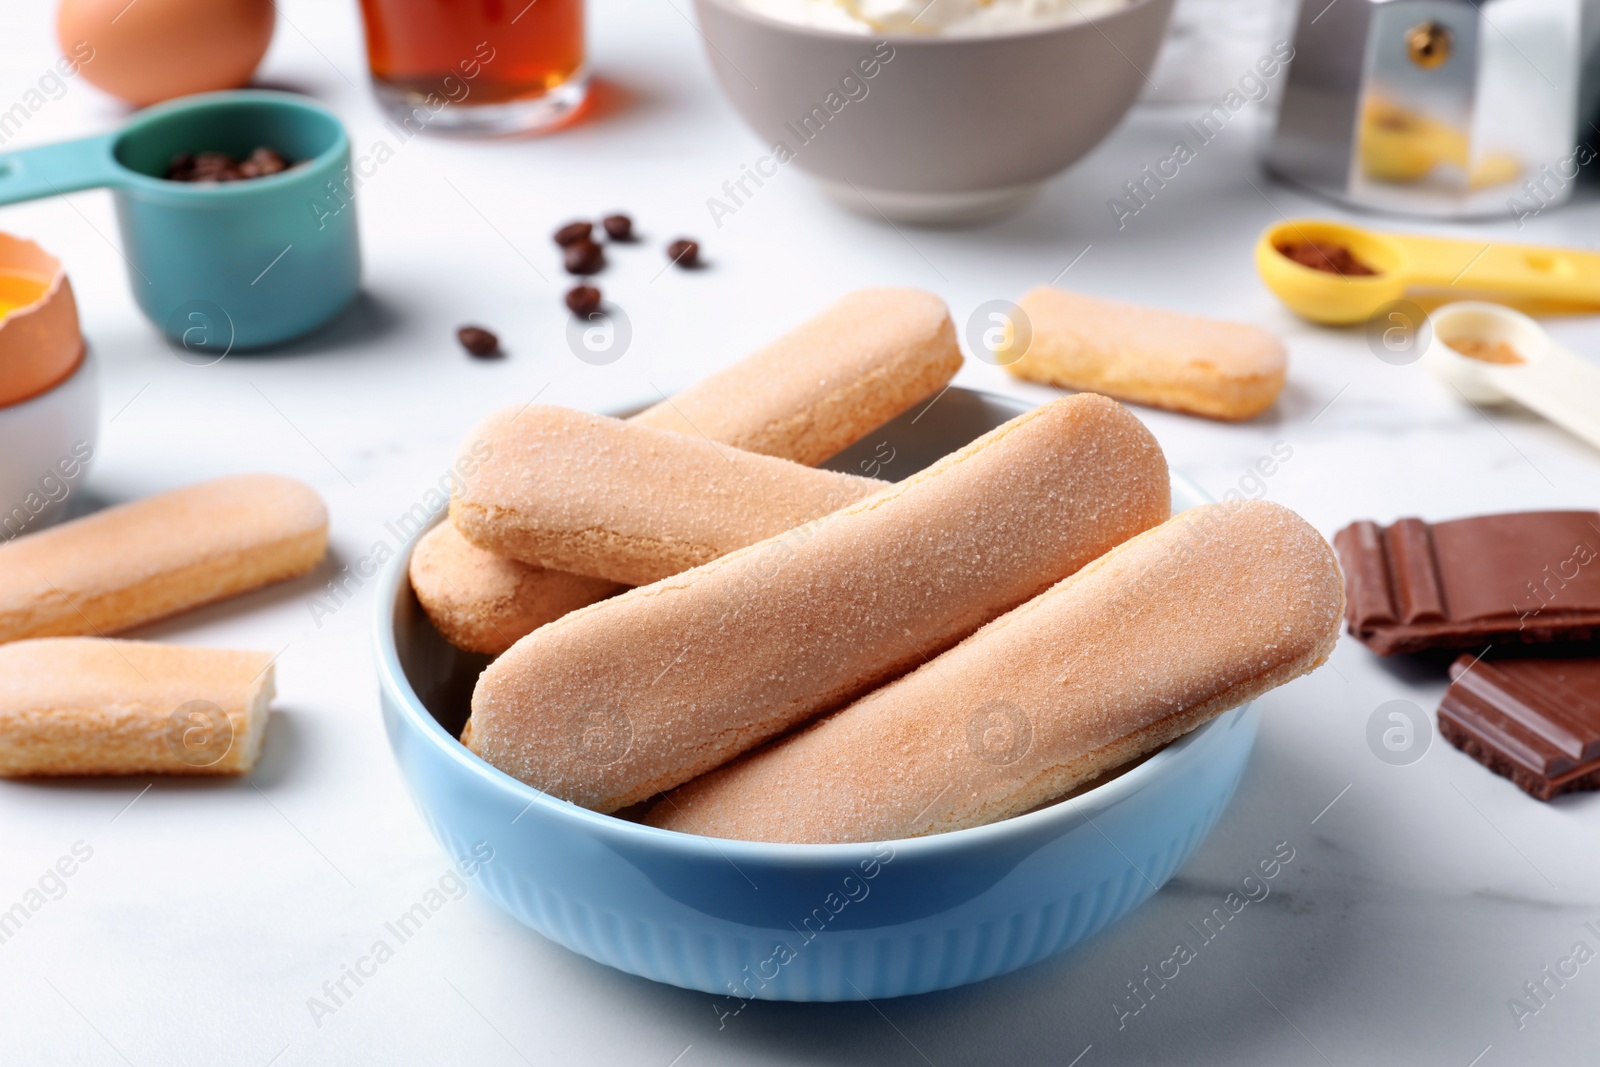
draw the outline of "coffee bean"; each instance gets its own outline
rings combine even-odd
[[[623,214],[613,214],[605,217],[602,221],[603,226],[608,236],[613,240],[621,242],[628,242],[633,240],[633,224],[630,216]]]
[[[564,255],[564,266],[567,272],[576,275],[593,275],[605,267],[605,257],[600,245],[590,240],[585,239],[567,246]]]
[[[168,180],[203,183],[227,182],[259,178],[282,172],[290,166],[289,161],[274,149],[260,145],[244,160],[237,160],[227,153],[211,151],[195,153],[182,153],[173,157],[164,175]]]
[[[201,152],[194,157],[193,172],[190,180],[198,182],[217,182],[237,180],[238,169],[237,162],[228,154],[217,152]]]
[[[476,357],[483,357],[495,354],[498,350],[498,339],[495,334],[483,328],[475,326],[464,326],[458,330],[457,335],[459,342],[466,351]]]
[[[589,240],[593,229],[592,224],[586,221],[574,221],[560,227],[552,236],[556,244],[563,247],[568,247],[577,242]]]
[[[279,173],[287,169],[288,164],[282,155],[268,147],[262,146],[256,148],[250,155],[238,165],[238,174],[240,179],[251,179]]]
[[[685,238],[681,238],[670,243],[667,248],[667,253],[670,260],[677,265],[687,269],[696,267],[700,265],[699,254],[699,246],[696,241]]]
[[[600,309],[602,301],[601,291],[596,287],[585,285],[579,285],[565,293],[565,304],[574,315],[583,318],[587,318]]]

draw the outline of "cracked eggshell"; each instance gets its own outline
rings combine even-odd
[[[0,407],[12,405],[46,392],[69,377],[83,359],[84,347],[73,290],[60,262],[31,241],[0,233]]]

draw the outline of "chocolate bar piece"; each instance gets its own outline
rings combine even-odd
[[[1348,631],[1381,655],[1442,648],[1479,650],[1488,644],[1587,640],[1600,634],[1600,511],[1546,511],[1481,516],[1433,524],[1406,517],[1385,528],[1364,520],[1340,530],[1333,542],[1345,573]]]
[[[1463,655],[1449,668],[1452,680],[1437,711],[1440,734],[1456,747],[1538,799],[1549,800],[1560,793],[1600,788],[1600,658],[1520,659],[1490,662]]]

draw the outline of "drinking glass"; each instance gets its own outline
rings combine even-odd
[[[509,133],[546,129],[561,123],[581,105],[588,89],[584,60],[584,0],[361,0],[372,81],[379,101],[410,134],[425,129],[467,133]]]

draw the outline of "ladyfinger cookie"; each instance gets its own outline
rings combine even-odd
[[[938,296],[912,288],[874,288],[850,292],[821,313],[750,356],[635,416],[641,423],[812,466],[826,460],[886,422],[942,389],[960,368],[962,359],[948,309]]]
[[[887,288],[855,291],[768,346],[628,420],[810,465],[822,462],[882,424],[941,391],[960,368],[961,357],[946,305],[935,295],[915,289]],[[426,615],[449,640],[468,651],[497,655],[531,630],[575,608],[577,587],[570,577],[505,557],[494,565],[447,522],[430,533],[433,567],[420,567],[414,553],[409,577]],[[595,587],[592,603],[616,591],[612,587]]]
[[[689,569],[863,499],[887,485],[882,481],[816,469],[689,436],[559,407],[530,406],[513,415],[493,416],[474,435],[488,444],[489,456],[460,485],[449,506],[452,523],[477,547],[532,564],[632,585],[643,585]]]
[[[462,536],[453,524],[445,520],[419,538],[409,564],[410,579],[431,621],[446,639],[459,648],[489,654],[501,653],[523,635],[572,611],[614,595],[627,587],[618,583],[535,566],[482,549]]]
[[[1169,514],[1169,485],[1165,461],[1151,433],[1123,407],[1102,397],[1081,394],[1024,414],[908,479],[827,517],[577,612],[531,633],[488,667],[477,682],[464,744],[501,770],[574,803],[608,813],[674,787],[824,710],[835,708],[942,650]]]
[[[1022,356],[1007,368],[1018,378],[1072,389],[1097,392],[1128,401],[1225,420],[1245,420],[1261,413],[1274,403],[1285,382],[1286,351],[1273,335],[1258,327],[1097,298],[1043,286],[1024,295],[1019,305],[1031,325],[1031,339]]]
[[[234,775],[250,772],[259,755],[274,689],[272,653],[183,647],[129,640],[71,637],[24,640],[0,647],[0,777],[141,774]]]
[[[328,518],[324,504],[311,488],[290,478],[266,474],[248,474],[221,478],[124,504],[0,545],[0,641],[54,635],[107,634],[308,572],[325,556]]]
[[[1342,578],[1329,545],[1302,518],[1274,503],[1237,502],[1195,508],[1129,541],[924,665],[811,727],[673,791],[646,814],[646,823],[687,833],[770,842],[857,842],[917,836],[982,825],[1028,811],[1162,745],[1214,717],[1322,664],[1336,642],[1343,609]]]
[[[419,540],[409,562],[408,576],[421,607],[437,630],[458,648],[480,654],[499,655],[527,633],[572,611],[620,592],[628,586],[545,568],[499,555],[473,545],[448,519],[436,525]]]

